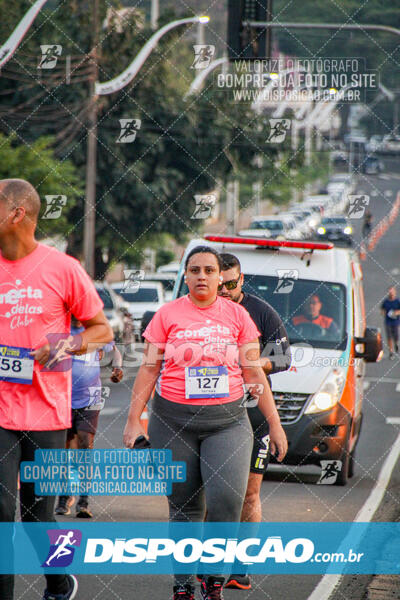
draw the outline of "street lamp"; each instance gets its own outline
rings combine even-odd
[[[229,62],[228,57],[224,56],[211,62],[206,68],[201,70],[199,74],[195,77],[190,86],[187,92],[184,97],[184,100],[186,100],[192,95],[196,94],[201,91],[205,80],[209,74],[221,65],[228,64]]]
[[[174,28],[183,25],[191,23],[200,23],[204,24],[209,22],[210,18],[207,16],[197,16],[195,17],[176,20],[167,24],[154,33],[145,44],[136,57],[126,69],[118,76],[107,82],[101,83],[96,81],[95,88],[95,95],[106,95],[120,90],[133,80],[150,54],[155,48],[159,40],[168,32]]]
[[[83,248],[85,268],[89,275],[93,278],[95,274],[95,216],[96,194],[96,165],[97,143],[97,101],[99,96],[113,93],[122,89],[134,79],[148,57],[155,48],[159,40],[168,32],[177,26],[193,23],[208,23],[210,19],[208,16],[195,16],[197,17],[175,20],[165,25],[152,35],[129,66],[118,76],[107,82],[102,83],[95,81],[91,99],[91,109],[88,116],[90,127],[88,131],[86,177],[86,187],[84,211],[84,231]]]
[[[16,50],[41,9],[48,0],[37,0],[26,13],[5,43],[0,47],[0,70],[13,55]]]

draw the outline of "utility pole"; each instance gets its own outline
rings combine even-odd
[[[87,156],[86,167],[86,183],[84,213],[84,240],[83,247],[85,268],[91,278],[95,278],[95,226],[96,204],[96,174],[97,144],[97,126],[98,110],[97,97],[95,94],[95,83],[98,79],[98,70],[99,16],[98,12],[99,0],[92,0],[93,38],[91,57],[93,66],[90,81],[90,94],[88,118]]]
[[[266,55],[267,59],[271,60],[272,48],[272,29],[268,28],[266,32]],[[267,22],[271,22],[273,17],[273,0],[268,0],[267,3],[267,15],[266,20]]]
[[[199,22],[198,25],[197,29],[196,42],[199,45],[205,45],[205,28],[204,23]]]
[[[159,0],[151,0],[151,28],[154,32],[158,27],[159,11]]]
[[[261,200],[262,182],[260,181],[255,181],[257,182],[253,182],[252,187],[254,202],[254,216],[256,216],[260,215],[261,211]]]
[[[227,186],[226,199],[227,232],[228,234],[232,234],[236,233],[237,227],[237,222],[239,203],[239,180],[234,180],[229,182]]]
[[[397,136],[398,134],[399,113],[398,108],[398,103],[396,95],[393,102],[393,135]]]

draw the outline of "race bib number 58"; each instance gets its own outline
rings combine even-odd
[[[25,384],[32,384],[34,359],[30,355],[31,349],[7,346],[2,346],[0,346],[0,380],[16,383]]]

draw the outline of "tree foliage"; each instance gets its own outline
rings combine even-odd
[[[68,213],[82,193],[82,183],[76,168],[70,160],[60,162],[55,156],[51,147],[53,139],[46,137],[41,137],[31,144],[17,144],[14,136],[5,136],[0,133],[0,179],[21,178],[30,181],[38,191],[42,199],[42,208],[37,230],[37,234],[41,238],[51,235],[59,234],[68,235],[71,225],[68,218]],[[67,206],[61,212],[61,216],[56,219],[43,218],[46,211],[47,204],[45,200],[47,195],[61,195],[66,195]]]

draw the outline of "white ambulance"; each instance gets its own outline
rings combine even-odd
[[[291,344],[292,358],[291,370],[272,375],[272,391],[290,444],[285,463],[295,465],[320,464],[323,460],[341,461],[336,463],[340,470],[336,483],[344,486],[354,470],[354,454],[362,423],[363,380],[366,362],[375,362],[383,356],[380,330],[366,328],[362,274],[361,267],[356,253],[348,249],[336,247],[330,243],[257,239],[234,236],[207,235],[202,239],[192,240],[185,251],[174,290],[174,298],[188,293],[183,277],[183,267],[186,255],[194,246],[208,244],[220,252],[232,253],[239,258],[244,276],[244,290],[266,300],[276,309],[285,324]]]

